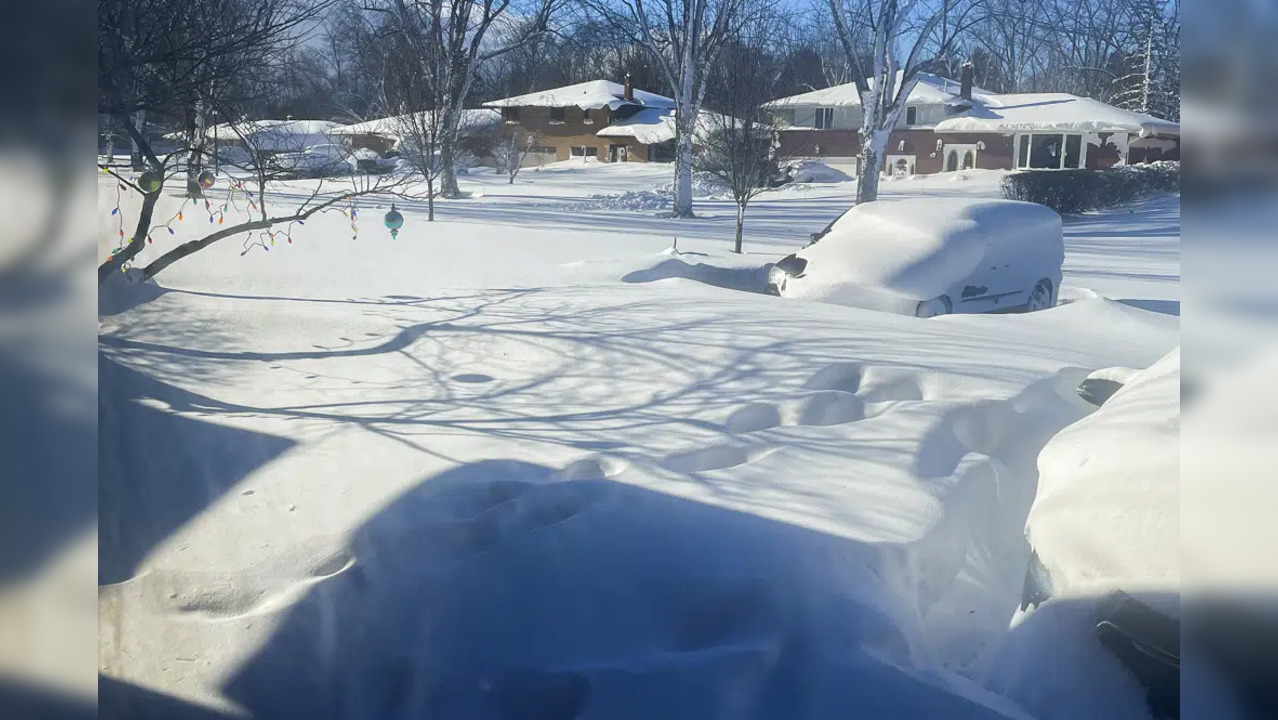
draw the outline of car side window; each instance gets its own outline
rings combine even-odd
[[[839,222],[850,210],[841,214],[832,221],[819,232],[812,235],[810,245],[815,243],[824,237],[832,230],[833,226]]]

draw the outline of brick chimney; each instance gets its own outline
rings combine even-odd
[[[624,99],[627,101],[634,101],[634,91],[632,81],[631,74],[627,72],[624,78]]]
[[[963,63],[961,70],[961,86],[960,93],[961,97],[967,100],[972,100],[972,94],[974,75],[974,67],[970,60]]]

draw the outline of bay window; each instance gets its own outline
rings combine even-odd
[[[1078,133],[1027,133],[1016,135],[1014,144],[1017,169],[1074,169],[1086,167],[1086,154],[1082,134]]]

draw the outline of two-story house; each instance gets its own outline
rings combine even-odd
[[[674,154],[674,102],[671,98],[634,88],[627,74],[624,85],[603,79],[486,102],[483,107],[500,109],[504,124],[517,125],[535,136],[534,146],[525,161],[525,165],[536,165],[578,157],[590,157],[609,162],[627,162],[672,161]]]
[[[966,65],[961,82],[921,72],[884,152],[883,171],[897,175],[926,174],[975,168],[1002,169],[1102,168],[1120,163],[1179,158],[1179,126],[1175,123],[1107,105],[1091,99],[1060,93],[994,94],[973,86],[971,66]],[[775,100],[767,105],[782,116],[781,149],[787,156],[813,158],[854,175],[857,171],[862,117],[860,95],[854,82]]]

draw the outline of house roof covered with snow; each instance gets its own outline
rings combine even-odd
[[[330,132],[335,135],[380,135],[388,137],[398,137],[409,132],[411,128],[411,115],[401,115],[375,119],[338,127]],[[463,131],[494,125],[500,123],[500,114],[496,109],[463,109],[460,124]],[[422,120],[429,120],[429,113],[422,113]]]
[[[546,107],[579,107],[584,109],[615,108],[625,105],[638,105],[654,107],[673,107],[675,103],[671,98],[637,89],[633,90],[633,101],[625,100],[625,87],[618,83],[606,80],[595,80],[487,102],[482,105],[491,108],[529,106]]]
[[[673,140],[676,136],[675,113],[674,108],[644,108],[626,119],[616,121],[598,131],[596,135],[602,137],[630,137],[643,144],[657,144]],[[705,111],[699,114],[695,135],[700,136],[712,130],[717,121],[726,117]]]
[[[777,108],[817,106],[822,107],[859,107],[862,103],[856,83],[847,83],[778,99],[767,103],[766,107]],[[928,73],[920,73],[916,84],[906,102],[913,104],[945,104],[952,105],[973,103],[961,96],[960,85],[957,81]],[[973,87],[973,100],[977,103],[986,102],[991,93],[985,90]],[[901,73],[898,72],[896,86],[900,84]],[[866,82],[873,82],[872,77]]]
[[[259,120],[244,120],[217,124],[207,127],[204,134],[207,140],[216,140],[220,142],[235,142],[246,140],[249,145],[259,150],[268,151],[299,150],[314,145],[332,142],[331,133],[341,124],[326,120],[293,120],[263,119]],[[179,131],[164,136],[171,139],[185,139],[185,132]]]
[[[1143,136],[1156,135],[1179,135],[1180,131],[1177,123],[1115,107],[1092,99],[1064,93],[995,94],[989,103],[974,106],[960,114],[942,121],[935,126],[935,132],[995,132],[1004,134],[1022,132],[1127,132]]]

